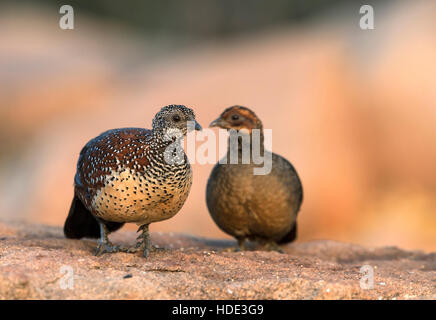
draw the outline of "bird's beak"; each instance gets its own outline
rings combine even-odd
[[[194,129],[198,131],[201,131],[202,129],[201,125],[196,121],[195,120],[195,125]]]
[[[226,124],[224,120],[220,117],[216,119],[210,123],[209,127],[215,127],[226,128]]]
[[[189,120],[187,123],[187,132],[190,132],[195,130],[197,131],[201,131],[202,129],[201,125],[195,120],[193,119],[194,120]]]

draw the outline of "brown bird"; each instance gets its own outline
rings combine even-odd
[[[281,251],[277,244],[287,243],[296,239],[297,229],[296,219],[303,199],[303,194],[301,182],[292,164],[282,157],[274,153],[264,150],[264,139],[262,123],[255,113],[246,107],[238,106],[233,106],[226,109],[219,118],[211,123],[209,127],[218,127],[230,130],[230,135],[226,159],[229,163],[231,157],[231,146],[232,134],[238,134],[234,150],[237,155],[237,162],[228,164],[222,160],[214,166],[208,181],[206,193],[207,207],[214,221],[223,231],[237,239],[240,250],[244,250],[246,239],[262,242],[266,249]],[[249,147],[250,153],[254,145],[252,140],[254,129],[258,129],[260,154],[273,160],[270,173],[255,175],[253,169],[263,166],[253,160],[252,155],[244,164],[243,159],[243,147]],[[248,136],[249,140],[244,140],[244,132]]]
[[[109,130],[89,141],[80,152],[74,182],[74,196],[69,213],[64,226],[64,233],[67,238],[79,239],[83,237],[100,238],[96,256],[108,252],[133,252],[142,251],[146,258],[151,248],[148,224],[171,218],[180,210],[189,194],[192,182],[192,174],[191,167],[181,145],[181,140],[190,129],[201,130],[200,125],[196,122],[193,110],[182,105],[170,105],[162,108],[154,117],[151,130],[139,128],[126,128]],[[137,223],[142,233],[136,246],[128,249],[113,245],[108,239],[108,234],[122,227],[124,223]]]

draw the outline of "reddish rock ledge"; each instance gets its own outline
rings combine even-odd
[[[145,259],[138,255],[122,253],[108,254],[98,257],[93,256],[96,245],[95,240],[69,240],[64,238],[61,228],[14,222],[0,223],[0,299],[436,299],[436,253],[425,253],[418,251],[405,251],[394,247],[368,248],[356,245],[331,241],[315,241],[291,244],[284,247],[285,254],[257,251],[233,252],[227,250],[235,245],[234,241],[199,238],[184,234],[152,233],[153,243],[163,249],[152,252],[149,258]],[[363,275],[360,271],[363,265],[372,266],[374,273],[374,289],[362,289],[360,285]],[[112,236],[113,242],[127,245],[135,241],[135,232],[119,231]]]

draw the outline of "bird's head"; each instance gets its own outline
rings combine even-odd
[[[153,129],[174,137],[182,137],[192,130],[200,130],[202,129],[199,123],[196,121],[194,111],[191,109],[183,105],[169,105],[162,108],[155,116],[152,123]]]
[[[221,115],[208,126],[213,127],[218,127],[229,130],[231,129],[240,130],[248,130],[249,133],[251,133],[253,129],[258,129],[262,130],[262,124],[260,120],[252,110],[242,106],[236,105],[230,107],[223,111]]]

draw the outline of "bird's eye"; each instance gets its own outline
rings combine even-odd
[[[239,120],[239,115],[235,114],[233,114],[231,118],[233,120]]]
[[[173,119],[174,122],[179,122],[181,119],[179,115],[174,115],[172,119]]]

